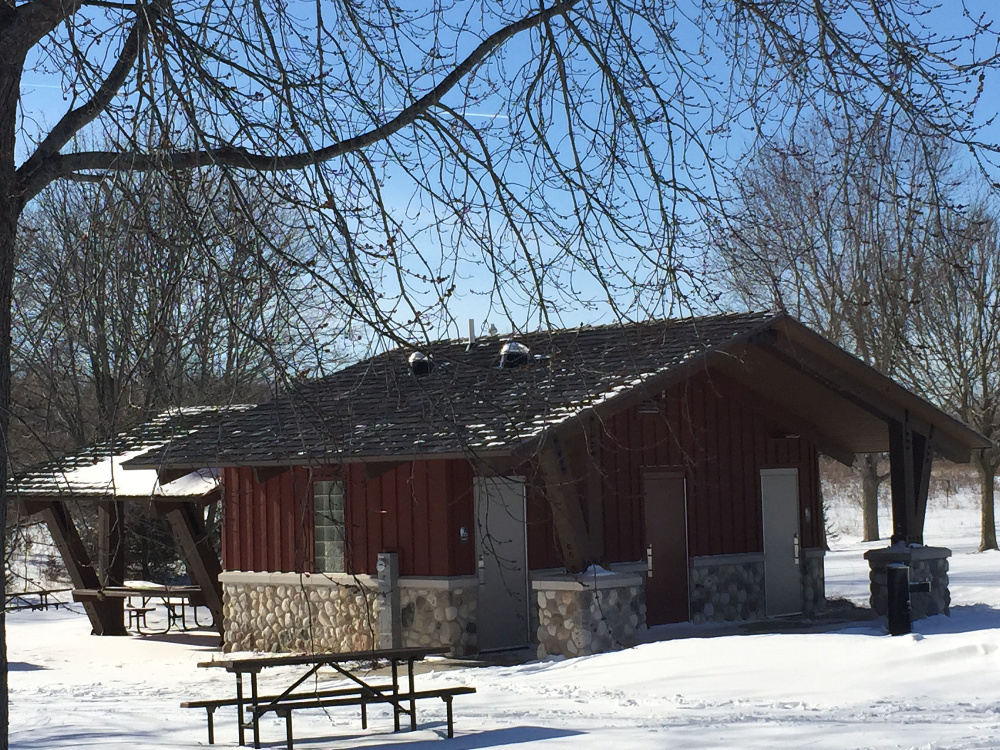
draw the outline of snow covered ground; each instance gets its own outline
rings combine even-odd
[[[443,706],[425,702],[419,732],[393,735],[388,711],[372,709],[368,731],[361,732],[356,711],[302,712],[294,721],[303,748],[396,747],[438,749],[509,748],[1000,748],[1000,554],[977,554],[978,516],[974,497],[961,497],[944,507],[932,504],[927,523],[927,542],[951,547],[952,616],[918,621],[913,635],[889,638],[880,620],[835,624],[821,632],[745,634],[731,628],[699,631],[701,636],[680,638],[681,628],[657,628],[650,636],[667,638],[620,652],[570,660],[551,659],[519,666],[439,669],[418,677],[418,687],[455,684],[475,685],[477,694],[455,699],[456,739],[444,741]],[[204,636],[98,638],[89,636],[87,619],[80,613],[57,611],[8,615],[12,746],[18,748],[195,748],[206,744],[205,712],[178,708],[180,700],[229,694],[233,683],[225,672],[194,667],[214,654]],[[839,532],[826,562],[828,596],[866,603],[868,569],[861,555],[868,546],[857,541],[857,510],[835,500],[828,525]],[[218,748],[236,747],[235,712],[220,709],[216,718]],[[283,725],[268,719],[261,729],[266,746],[282,746]],[[261,674],[265,690],[290,676],[271,669]]]

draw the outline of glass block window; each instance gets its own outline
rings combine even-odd
[[[345,518],[344,509],[345,505],[343,484],[338,481],[314,481],[313,486],[315,545],[315,572],[345,572]]]

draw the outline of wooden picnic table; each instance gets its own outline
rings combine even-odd
[[[61,606],[66,606],[67,602],[50,597],[55,594],[67,593],[73,591],[67,587],[59,589],[38,589],[6,593],[5,611],[16,611],[28,609],[33,610],[45,610],[50,607],[57,608]]]
[[[302,703],[302,694],[293,692],[322,667],[331,668],[358,686],[351,691],[330,691],[340,693],[355,692],[357,697],[330,700],[327,705],[360,705],[362,709],[363,727],[366,723],[364,710],[368,702],[383,702],[393,704],[394,731],[400,731],[400,714],[409,713],[411,730],[416,729],[415,701],[419,697],[430,697],[430,691],[425,696],[415,691],[414,664],[429,656],[446,654],[450,649],[446,647],[406,647],[338,653],[319,653],[223,658],[197,664],[202,668],[222,668],[235,675],[239,745],[246,745],[245,729],[252,728],[254,748],[260,748],[259,718],[270,710],[283,715],[286,720],[289,749],[292,743],[291,728],[291,709],[306,707],[323,707],[318,700],[309,706]],[[302,666],[306,670],[277,696],[259,696],[257,677],[262,670],[269,668]],[[391,672],[391,685],[376,685],[358,674],[361,670],[357,666],[372,662],[388,662]],[[408,688],[404,694],[399,690],[399,665],[406,665]],[[210,742],[213,742],[210,701],[183,703],[192,708],[196,703],[209,709]],[[243,675],[250,675],[250,696],[245,696]],[[449,733],[451,729],[451,698],[436,694],[447,702],[449,717]],[[471,687],[449,691],[454,693],[475,692]],[[250,710],[249,722],[244,720],[244,712]],[[232,701],[224,700],[213,703],[231,705]]]
[[[129,608],[142,613],[152,611],[148,606],[153,599],[159,600],[165,608],[167,615],[167,626],[161,633],[168,632],[174,624],[179,624],[180,630],[189,630],[186,619],[186,607],[192,607],[195,626],[200,626],[197,617],[197,607],[207,605],[200,586],[191,585],[179,585],[175,586],[161,585],[146,586],[142,585],[108,586],[91,589],[73,589],[72,594],[75,602],[102,601],[109,599],[120,599],[127,600]],[[138,625],[139,619],[130,615],[130,622],[135,623],[137,632],[142,633]],[[132,598],[140,599],[141,603],[138,607],[133,607]]]

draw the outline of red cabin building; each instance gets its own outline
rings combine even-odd
[[[962,462],[985,439],[784,315],[742,314],[441,342],[382,354],[296,388],[287,394],[131,463],[175,470],[209,465],[222,467],[224,508],[223,569],[225,640],[229,648],[266,650],[357,649],[392,643],[451,646],[458,654],[538,644],[541,653],[581,654],[630,645],[643,627],[667,622],[744,620],[815,611],[823,606],[823,516],[818,473],[819,452],[849,464],[856,452],[892,451],[894,538],[920,543],[932,450]]]

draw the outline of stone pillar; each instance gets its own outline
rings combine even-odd
[[[762,553],[748,553],[693,557],[690,568],[690,614],[692,623],[747,621],[761,619],[765,616],[764,558]]]
[[[397,553],[391,552],[378,552],[376,567],[379,593],[382,602],[379,611],[379,648],[399,648],[402,644],[400,609],[399,569]]]
[[[401,578],[401,620],[403,645],[416,647],[443,646],[449,647],[454,656],[468,656],[478,651],[477,617],[478,593],[478,579],[473,576],[444,578]]]
[[[641,575],[604,571],[596,575],[560,576],[532,581],[532,586],[536,593],[537,618],[538,658],[550,655],[581,656],[633,646],[638,640],[638,634],[645,629],[645,584]]]
[[[802,552],[801,573],[802,577],[803,613],[806,617],[812,617],[822,612],[825,608],[825,576],[824,559],[825,551],[821,548],[804,548]]]
[[[939,614],[949,615],[950,603],[950,592],[948,586],[948,576],[950,549],[917,545],[895,544],[889,547],[870,550],[863,555],[870,563],[870,601],[872,609],[881,616],[887,615],[887,598],[886,567],[893,563],[903,563],[910,567],[910,582],[930,582],[930,593],[915,592],[911,594],[911,611],[913,620]]]

